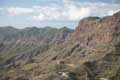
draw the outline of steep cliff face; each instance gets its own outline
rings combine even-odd
[[[117,36],[118,34],[119,36],[120,30],[119,28],[120,24],[120,13],[117,13],[112,16],[108,16],[103,18],[98,18],[92,17],[86,18],[80,21],[78,27],[77,27],[75,32],[74,35],[75,39],[81,43],[92,47],[97,46],[108,44],[113,40],[113,38]]]
[[[66,54],[70,57],[66,57],[70,62],[77,65],[81,63],[85,66],[85,69],[88,76],[87,75],[88,80],[99,80],[105,79],[112,80],[119,80],[118,75],[116,79],[114,76],[120,74],[116,71],[120,69],[120,61],[119,63],[120,58],[120,54],[119,56],[120,51],[119,51],[120,49],[118,45],[119,45],[120,41],[120,11],[112,16],[108,16],[103,18],[94,17],[90,17],[82,19],[79,23],[77,28],[76,28],[75,32],[71,34],[70,39],[70,41],[66,42],[66,45],[69,45],[71,42],[73,46],[70,48],[67,49],[71,51],[67,53]],[[85,78],[85,77],[83,78],[86,80]],[[81,78],[80,80],[82,80]]]

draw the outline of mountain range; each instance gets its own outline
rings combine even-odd
[[[118,12],[110,16],[106,16],[102,18],[98,17],[87,17],[80,20],[76,29],[74,30],[65,27],[58,29],[49,27],[41,28],[34,27],[21,29],[17,29],[13,27],[9,26],[5,27],[0,27],[0,80],[120,80],[120,12]]]

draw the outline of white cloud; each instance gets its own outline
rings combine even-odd
[[[56,7],[50,7],[46,6],[42,7],[43,6],[33,6],[34,10],[35,11],[39,13],[39,15],[33,16],[33,19],[36,20],[44,21],[45,20],[56,20],[60,18],[61,17],[60,8]]]
[[[91,12],[90,8],[83,8],[85,7],[81,8],[74,7],[70,8],[68,15],[69,13],[69,19],[72,20],[78,20],[84,17],[90,16]]]
[[[10,7],[3,9],[4,8],[0,8],[0,12],[1,10],[6,12],[12,15],[18,15],[27,14],[32,17],[33,20],[46,21],[54,20],[61,21],[68,21],[72,20],[73,21],[80,20],[82,18],[89,16],[98,16],[102,17],[107,15],[111,15],[117,11],[120,10],[120,4],[110,3],[97,3],[93,2],[93,3],[88,2],[84,2],[82,3],[78,1],[79,2],[75,2],[74,0],[61,0],[63,1],[63,5],[58,5],[53,3],[50,5],[34,5],[28,8],[22,7]]]
[[[4,8],[0,8],[0,11],[4,10]]]
[[[33,16],[33,19],[36,20],[44,21],[47,20],[47,21],[54,20],[58,20],[60,16],[60,14],[56,12],[52,14],[53,13],[48,12],[45,14],[43,13],[45,12],[38,14],[40,15]]]
[[[33,19],[36,20],[44,21],[45,20],[45,16],[42,14],[41,14],[37,16],[33,16]]]
[[[117,12],[120,11],[120,9],[118,10],[112,10],[108,11],[108,15],[112,15]]]
[[[12,15],[18,15],[23,14],[32,13],[33,11],[33,9],[32,8],[28,8],[18,7],[9,7],[11,8],[7,8],[7,12]]]
[[[39,6],[34,6],[34,10],[35,8],[36,10],[39,14],[38,16],[37,14],[35,19],[33,15],[33,19],[38,20],[72,20],[75,21],[88,16],[98,16],[102,17],[107,15],[111,15],[120,9],[120,4],[106,3],[94,3],[96,2],[92,3],[88,2],[80,3],[79,2],[75,3],[74,1],[70,0],[63,0],[64,5],[62,6],[41,6],[43,7]],[[43,18],[42,16],[41,14],[45,15],[44,16]],[[42,17],[42,18],[42,19],[40,18]]]
[[[108,15],[113,15],[114,13],[114,11],[110,10],[109,12],[108,10]]]

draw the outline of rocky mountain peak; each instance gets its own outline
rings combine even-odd
[[[80,21],[74,33],[73,32],[74,39],[78,42],[83,44],[86,45],[93,47],[99,46],[102,45],[108,44],[112,41],[114,37],[120,34],[120,12],[116,13],[114,15],[101,18],[97,17],[88,17],[81,20]]]

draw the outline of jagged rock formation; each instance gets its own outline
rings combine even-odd
[[[78,26],[75,31],[69,29],[65,27],[58,30],[58,29],[45,28],[41,29],[35,28],[28,28],[21,30],[16,29],[9,27],[0,29],[0,52],[1,50],[0,55],[1,55],[0,59],[1,63],[0,66],[1,70],[0,79],[3,80],[118,80],[120,79],[119,75],[120,75],[120,43],[120,12],[116,13],[112,16],[108,16],[103,18],[95,17],[90,17],[82,19],[79,23]],[[8,32],[5,31],[7,30]]]

